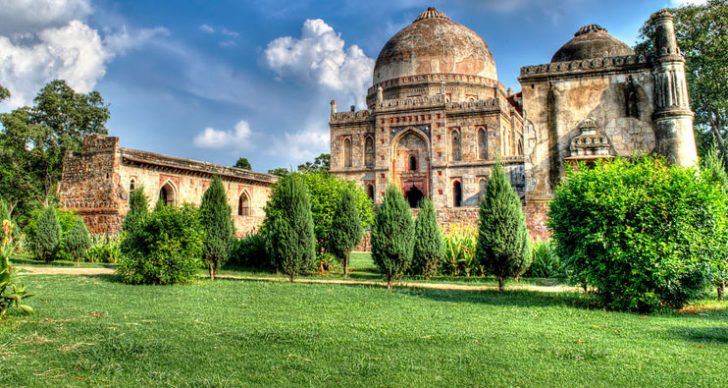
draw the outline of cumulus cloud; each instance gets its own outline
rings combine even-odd
[[[206,128],[194,138],[194,143],[197,147],[212,149],[237,148],[247,148],[250,144],[252,135],[252,131],[249,125],[245,120],[240,120],[235,126],[233,130],[220,130],[210,127]]]
[[[168,34],[164,28],[130,30],[123,26],[120,31],[106,31],[103,35],[82,20],[92,11],[87,0],[34,0],[32,6],[29,0],[0,1],[0,18],[3,22],[0,32],[0,83],[11,91],[11,98],[2,105],[11,108],[29,104],[42,86],[53,79],[63,79],[73,88],[79,92],[85,93],[93,90],[100,79],[105,75],[108,62],[118,55],[122,55],[132,48],[137,47],[156,36]]]
[[[202,24],[197,28],[201,31],[205,33],[211,34],[215,32],[215,29],[211,26],[206,24]]]
[[[309,19],[304,22],[300,38],[286,36],[277,38],[269,43],[264,53],[266,65],[281,78],[293,78],[309,82],[326,89],[345,92],[352,96],[360,103],[365,95],[367,86],[370,83],[375,60],[366,56],[362,49],[356,45],[352,45],[346,50],[345,42],[335,30],[321,19]]]
[[[330,134],[326,124],[312,124],[301,130],[293,133],[288,132],[284,133],[283,137],[274,139],[273,146],[269,149],[268,154],[282,157],[293,163],[298,163],[310,160],[322,153],[329,152]],[[285,153],[281,154],[280,150],[285,150]]]

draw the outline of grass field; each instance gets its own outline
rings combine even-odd
[[[36,295],[27,301],[37,310],[33,316],[14,315],[0,324],[0,386],[64,386],[73,385],[137,386],[158,385],[204,386],[278,386],[283,385],[382,386],[727,386],[728,315],[725,304],[705,302],[694,306],[686,313],[665,312],[647,316],[590,309],[584,296],[513,291],[507,293],[402,289],[388,290],[378,287],[219,280],[213,283],[206,280],[183,286],[130,286],[118,283],[113,276],[33,276],[22,276],[23,283]]]

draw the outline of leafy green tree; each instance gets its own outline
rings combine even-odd
[[[349,187],[342,191],[336,208],[334,214],[334,218],[331,227],[331,234],[328,243],[328,251],[342,262],[344,275],[347,276],[348,272],[349,255],[351,251],[360,241],[363,235],[363,230],[356,205],[355,197],[353,192]]]
[[[500,293],[504,290],[506,279],[510,277],[518,277],[527,270],[531,260],[528,232],[520,198],[511,185],[502,164],[497,163],[488,182],[487,190],[480,203],[479,214],[479,231],[476,255],[487,271],[497,278]]]
[[[231,215],[231,209],[228,203],[224,186],[220,176],[214,176],[210,185],[203,195],[200,210],[200,217],[203,228],[206,234],[203,249],[202,259],[208,263],[210,279],[214,280],[216,274],[220,267],[227,258],[234,233],[234,227]]]
[[[242,157],[237,160],[237,161],[234,166],[234,167],[243,169],[248,170],[252,170],[252,167],[250,163],[247,158],[243,157]]]
[[[59,251],[61,243],[61,226],[57,217],[55,208],[48,206],[41,213],[37,221],[36,229],[33,234],[32,248],[37,259],[43,260],[48,263],[54,260]]]
[[[316,256],[316,244],[313,220],[308,192],[305,183],[299,174],[292,174],[281,179],[275,186],[270,199],[265,209],[266,217],[261,229],[266,241],[266,249],[275,266],[288,276],[289,280],[293,281],[295,276],[311,268]]]
[[[129,230],[139,220],[148,214],[149,210],[149,203],[143,188],[140,186],[130,192],[129,199],[129,207],[124,219],[123,230]]]
[[[401,193],[394,185],[388,185],[382,205],[377,209],[371,234],[372,254],[373,261],[385,276],[388,288],[391,288],[392,281],[406,271],[411,264],[414,245],[414,225],[410,207]]]
[[[413,260],[411,270],[413,274],[424,276],[428,278],[437,272],[438,266],[445,256],[445,247],[443,237],[437,222],[436,213],[431,199],[424,199],[420,204],[420,211],[415,222],[414,232],[415,238],[413,253]]]
[[[728,214],[722,213],[721,222],[717,225],[714,235],[716,239],[715,250],[715,274],[713,280],[716,288],[718,300],[724,300],[725,287],[728,282]],[[719,188],[723,195],[723,201],[728,200],[728,175],[724,161],[720,156],[717,148],[714,144],[702,160],[701,176],[706,180],[706,182]]]
[[[6,88],[1,85],[0,86],[0,102],[10,97],[10,93]]]
[[[73,227],[67,232],[63,238],[63,248],[70,257],[77,261],[81,261],[85,257],[86,251],[91,247],[92,243],[90,234],[85,223],[81,217],[76,216]]]
[[[709,143],[714,142],[719,145],[724,158],[728,158],[726,139],[728,135],[728,95],[725,91],[728,87],[728,17],[728,0],[709,0],[703,5],[690,5],[669,9],[675,17],[675,28],[678,44],[686,60],[686,73],[689,89],[691,107],[695,114],[695,127],[702,155],[708,149]],[[656,28],[651,20],[642,27],[640,41],[635,48],[638,53],[650,56],[654,51],[653,39]]]
[[[330,154],[323,153],[315,158],[313,162],[309,161],[305,163],[298,166],[298,171],[303,173],[307,173],[311,172],[328,174],[330,170]]]
[[[83,137],[88,134],[107,134],[105,124],[111,115],[99,92],[84,94],[78,94],[63,81],[57,80],[49,83],[38,94],[32,107],[21,107],[11,112],[0,115],[0,119],[3,129],[0,133],[0,193],[16,207],[21,218],[26,217],[32,209],[41,203],[47,203],[49,198],[57,194],[55,191],[61,175],[63,157],[66,151],[78,150],[82,146]]]
[[[268,173],[279,177],[284,177],[290,174],[291,173],[288,169],[284,168],[276,168],[274,169],[268,170]]]

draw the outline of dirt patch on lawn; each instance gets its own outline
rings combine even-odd
[[[114,273],[114,270],[109,268],[97,268],[63,267],[41,266],[17,266],[16,269],[25,271],[19,274],[24,275],[110,275]]]

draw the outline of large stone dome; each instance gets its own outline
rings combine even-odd
[[[387,42],[377,58],[373,78],[375,85],[381,82],[404,77],[431,74],[453,74],[477,76],[497,80],[496,68],[494,60],[488,46],[478,34],[466,27],[451,20],[443,13],[433,8],[429,8],[417,17],[414,22],[397,33]]]
[[[591,24],[580,28],[574,35],[574,37],[560,48],[554,55],[551,62],[563,62],[588,59],[621,56],[634,55],[634,50],[621,41],[608,34],[607,30],[600,26],[595,24]]]

